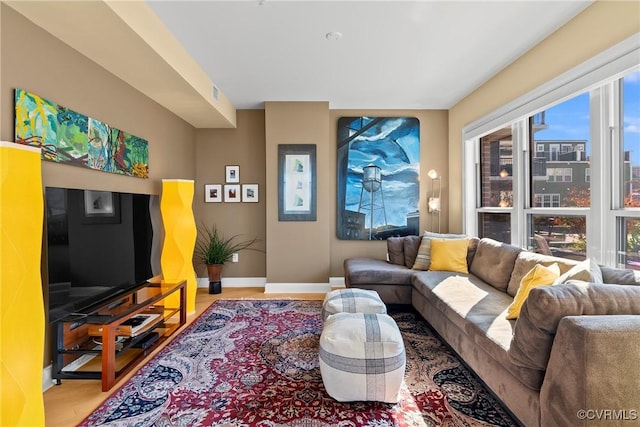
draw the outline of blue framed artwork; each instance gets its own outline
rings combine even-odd
[[[407,117],[343,117],[338,120],[337,175],[337,238],[349,240],[383,240],[392,236],[419,235],[419,198],[420,136],[419,119]]]

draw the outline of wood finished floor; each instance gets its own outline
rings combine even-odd
[[[63,380],[61,385],[52,387],[44,393],[45,421],[47,427],[66,427],[77,425],[107,398],[135,372],[134,370],[117,383],[110,392],[102,392],[100,380]],[[229,288],[223,289],[221,294],[209,295],[207,289],[199,288],[196,298],[196,313],[187,317],[187,324],[191,322],[217,299],[226,298],[226,299],[243,298],[270,299],[282,298],[320,300],[324,298],[324,294],[264,294],[263,288]],[[144,360],[149,360],[154,354],[170,341],[168,340]]]

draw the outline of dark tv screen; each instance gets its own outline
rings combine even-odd
[[[85,315],[91,308],[128,291],[145,282],[159,273],[159,233],[153,231],[160,229],[159,197],[154,195],[46,187],[45,192],[46,224],[46,295],[48,299],[48,322]]]

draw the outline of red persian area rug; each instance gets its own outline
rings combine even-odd
[[[360,402],[338,403],[325,392],[319,368],[319,339],[322,327],[320,301],[274,300],[218,300],[113,394],[80,425],[85,426],[279,426],[321,427],[326,426],[512,426],[517,425],[499,403],[440,340],[418,314],[411,312],[392,312],[405,340],[406,354],[406,373],[399,403]]]

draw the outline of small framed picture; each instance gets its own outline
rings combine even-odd
[[[235,165],[226,165],[228,166],[225,166],[226,175],[225,173],[226,179],[226,183],[238,183],[240,182],[239,171],[239,166]]]
[[[119,194],[108,191],[104,191],[84,190],[84,202],[85,214],[83,219],[83,223],[111,223],[115,224],[120,223],[120,213]]]
[[[222,184],[206,184],[205,187],[205,202],[222,202]]]
[[[241,193],[240,195],[241,186],[236,184],[232,184],[234,185],[224,185],[224,201],[229,203],[229,202],[233,203],[234,202],[240,202],[241,200]]]
[[[259,202],[259,192],[258,194],[259,189],[258,184],[242,184],[242,202],[250,202],[255,203]]]

